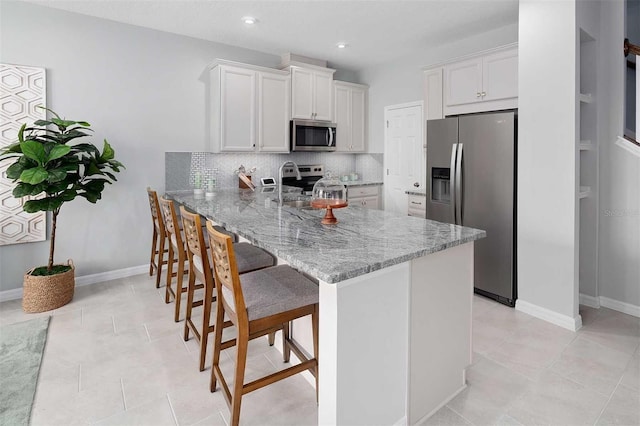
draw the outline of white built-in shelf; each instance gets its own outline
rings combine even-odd
[[[591,151],[595,150],[595,144],[593,143],[589,140],[581,140],[579,143],[579,147],[580,151]]]
[[[589,93],[580,93],[579,97],[580,101],[580,102],[587,103],[591,103],[594,101],[592,95]]]
[[[588,186],[580,186],[579,195],[580,200],[589,196],[591,192],[591,188]]]

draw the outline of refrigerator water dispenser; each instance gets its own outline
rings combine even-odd
[[[449,203],[451,198],[450,191],[450,168],[439,168],[433,167],[431,174],[431,197],[432,201],[447,203]]]

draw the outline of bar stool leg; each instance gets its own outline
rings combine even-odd
[[[244,378],[248,345],[248,331],[241,328],[237,333],[237,352],[236,367],[231,406],[231,426],[238,426],[239,422],[241,403],[243,392]]]
[[[177,322],[179,321],[180,310],[181,306],[181,298],[184,291],[183,284],[184,272],[185,254],[183,250],[178,253],[178,262],[177,279],[177,283],[175,295],[175,308],[174,321]]]
[[[183,337],[184,341],[188,341],[190,331],[189,327],[189,323],[191,320],[192,309],[195,287],[195,277],[190,265],[187,295],[187,305],[185,321],[184,330],[184,335]]]
[[[205,289],[203,303],[203,315],[201,332],[200,345],[200,371],[204,371],[205,365],[207,346],[209,333],[210,319],[212,300],[213,290],[210,285],[205,284]]]
[[[158,236],[156,228],[155,229],[155,225],[153,229],[152,243],[151,252],[150,263],[149,276],[152,276],[154,271],[155,261],[156,250],[158,242],[157,240]]]
[[[316,386],[316,399],[319,403],[319,333],[318,329],[319,325],[319,307],[316,303],[314,311],[312,314],[312,329],[313,337],[314,357],[316,360],[315,376]]]
[[[269,346],[273,346],[275,343],[275,332],[272,332],[268,334],[268,340]]]
[[[290,361],[290,353],[291,351],[289,342],[290,336],[290,323],[288,322],[284,324],[283,325],[282,331],[283,335],[283,362],[287,363],[288,362]]]
[[[157,267],[156,288],[160,287],[161,276],[162,266],[164,263],[164,246],[166,238],[166,236],[160,235],[159,236],[160,241],[159,246],[159,253]]]
[[[210,382],[210,391],[215,393],[217,382],[216,373],[219,368],[219,361],[221,349],[224,318],[224,311],[223,306],[219,305],[216,310],[216,314],[214,334],[214,344],[213,348],[214,352],[213,356],[211,377]]]
[[[170,301],[170,295],[171,283],[173,275],[173,263],[174,256],[173,245],[169,241],[168,259],[167,276],[165,290],[165,302],[167,305]]]

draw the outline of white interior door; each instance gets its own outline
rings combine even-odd
[[[384,165],[385,169],[384,184],[384,202],[385,210],[403,215],[408,215],[408,197],[405,191],[412,189],[423,189],[424,185],[423,170],[426,166],[424,134],[423,109],[423,101],[407,104],[390,106],[385,108],[385,144]]]

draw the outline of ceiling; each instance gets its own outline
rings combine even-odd
[[[518,0],[424,0],[420,1],[386,0],[355,1],[351,0],[246,1],[192,0],[27,0],[33,3],[139,26],[255,50],[277,55],[289,52],[326,60],[334,67],[357,70],[396,59],[447,41],[468,37],[488,30],[518,22]],[[259,22],[251,27],[241,20],[245,16],[254,16]],[[338,42],[346,42],[349,46],[345,49],[337,49]]]

